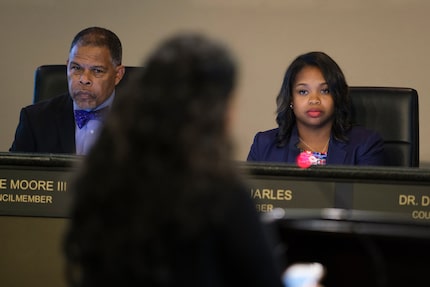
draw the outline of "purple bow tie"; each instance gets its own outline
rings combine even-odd
[[[74,110],[75,120],[80,130],[89,120],[103,120],[104,117],[108,111],[108,107],[102,109],[89,111],[81,110]]]

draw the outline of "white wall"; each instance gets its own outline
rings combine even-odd
[[[2,67],[0,71],[1,102],[0,107],[0,151],[7,151],[13,139],[20,108],[31,103],[33,90],[33,74],[36,67],[43,64],[65,63],[70,43],[74,35],[83,28],[94,25],[106,27],[116,32],[124,44],[124,65],[138,65],[159,40],[179,30],[198,30],[220,39],[229,45],[240,61],[241,75],[238,121],[234,131],[237,141],[237,160],[245,159],[254,134],[258,131],[275,127],[275,100],[286,67],[297,55],[313,50],[323,50],[335,59],[343,70],[350,85],[402,86],[415,88],[419,92],[420,110],[420,154],[423,165],[430,161],[430,137],[426,125],[430,117],[430,82],[429,78],[430,56],[428,52],[430,44],[430,16],[430,2],[423,0],[124,0],[63,1],[59,0],[2,0],[0,4],[0,19]]]

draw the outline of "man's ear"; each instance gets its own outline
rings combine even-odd
[[[117,65],[119,66],[115,67],[116,73],[115,81],[115,85],[117,85],[122,79],[125,73],[125,66],[123,65]]]

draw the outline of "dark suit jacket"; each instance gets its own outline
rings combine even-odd
[[[51,153],[76,154],[75,133],[75,126],[73,110],[73,103],[69,94],[64,94],[51,99],[25,107],[21,110],[19,123],[16,132],[14,141],[10,149],[13,152]]]
[[[368,130],[362,127],[353,127],[347,134],[348,142],[340,142],[331,137],[328,150],[327,165],[373,165],[380,166],[384,165],[383,154],[383,140],[379,134],[373,131]],[[256,134],[248,156],[247,161],[278,162],[295,163],[300,150],[296,145],[299,141],[297,129],[298,128],[294,127],[291,136],[290,141],[283,147],[277,147],[277,142],[276,137],[278,132],[278,128],[262,132]]]

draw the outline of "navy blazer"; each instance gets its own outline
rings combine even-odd
[[[331,135],[326,164],[329,165],[369,165],[380,166],[384,165],[383,154],[383,138],[376,132],[358,126],[350,129],[346,135],[349,138],[347,142],[336,141]],[[296,159],[300,153],[300,149],[296,146],[299,142],[298,132],[296,127],[294,127],[289,141],[284,147],[277,147],[277,138],[278,128],[256,133],[254,140],[246,161],[275,162],[296,163]]]
[[[47,153],[57,153],[76,154],[75,133],[75,125],[73,109],[73,102],[69,94],[64,94],[54,98],[22,108],[20,114],[20,119],[16,131],[14,141],[9,151],[16,152]]]

